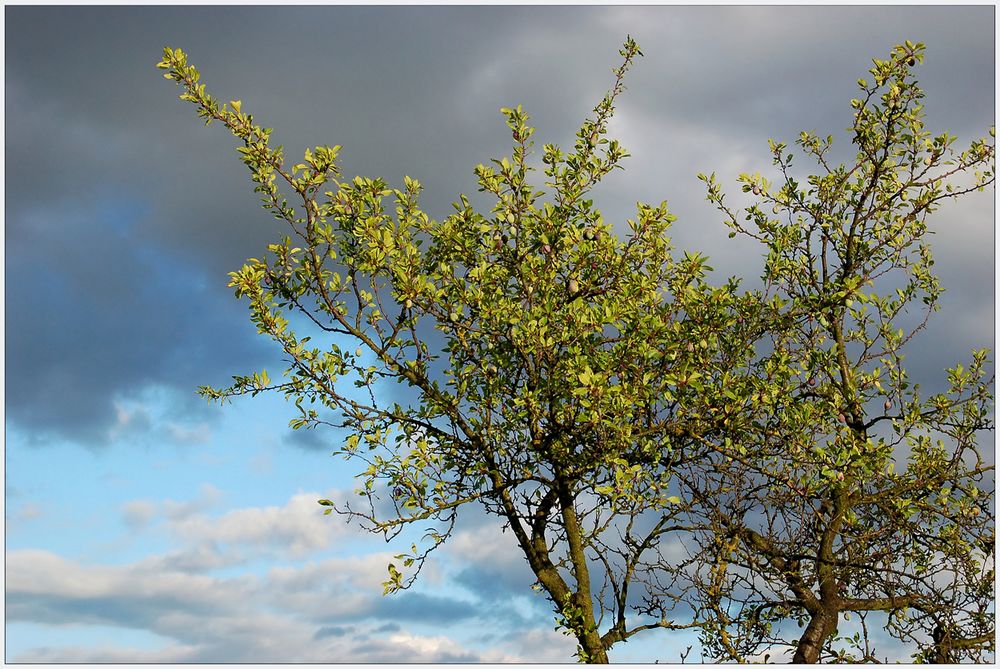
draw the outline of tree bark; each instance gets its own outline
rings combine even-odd
[[[572,602],[578,615],[574,621],[574,631],[580,644],[581,649],[586,655],[585,660],[589,663],[609,663],[607,652],[597,626],[594,614],[594,606],[591,590],[589,569],[582,536],[582,529],[575,511],[574,497],[568,485],[560,480],[556,488],[561,510],[563,525],[566,535],[573,575],[576,582],[576,589],[572,597]]]
[[[578,638],[581,648],[586,654],[586,662],[593,664],[609,664],[609,659],[600,634],[592,628]]]
[[[837,615],[836,611],[820,610],[814,614],[802,635],[792,661],[794,663],[818,663],[821,651],[826,641],[837,629]]]

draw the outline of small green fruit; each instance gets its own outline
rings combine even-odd
[[[454,311],[450,312],[449,317],[450,321],[454,323],[458,321],[460,317],[458,313]]]
[[[570,294],[576,294],[579,290],[579,286],[578,282],[575,278],[571,278],[568,283],[568,287]]]

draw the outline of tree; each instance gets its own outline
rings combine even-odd
[[[501,109],[514,140],[512,155],[475,168],[479,188],[497,203],[484,215],[463,194],[445,220],[433,221],[418,206],[420,183],[405,176],[400,190],[377,178],[342,179],[336,163],[340,147],[317,146],[292,168],[237,100],[223,105],[210,96],[182,50],[166,48],[160,65],[207,122],[219,121],[233,133],[264,206],[290,233],[230,277],[237,296],[248,300],[252,320],[287,356],[283,381],[272,382],[265,371],[239,377],[226,389],[200,389],[212,401],[279,391],[297,406],[296,429],[335,427],[348,435],[339,454],[360,466],[360,503],[319,502],[391,540],[412,525],[427,529],[424,541],[389,565],[386,593],[410,587],[429,553],[450,537],[460,509],[476,503],[510,529],[563,628],[577,640],[579,659],[604,663],[612,646],[646,630],[696,628],[709,655],[737,662],[786,644],[800,661],[874,659],[867,632],[870,618],[930,661],[977,657],[992,644],[993,473],[976,440],[990,424],[991,379],[985,350],[949,372],[949,391],[924,398],[906,376],[902,348],[923,327],[941,295],[926,243],[926,219],[942,202],[992,184],[994,146],[984,138],[957,155],[950,135],[931,136],[923,129],[921,93],[910,72],[923,57],[923,45],[907,43],[876,64],[855,109],[853,164],[830,166],[831,141],[804,132],[797,142],[822,168],[800,185],[784,144],[771,143],[780,187],[758,174],[741,176],[743,190],[759,200],[739,215],[728,206],[713,175],[707,178],[710,199],[723,211],[731,230],[765,244],[764,289],[742,292],[736,279],[711,287],[706,257],[692,251],[675,258],[666,235],[674,218],[665,205],[640,204],[621,239],[588,198],[592,188],[628,155],[606,129],[639,46],[627,39],[612,88],[579,129],[572,152],[543,146],[545,189],[531,184],[532,129],[522,108]],[[857,638],[838,637],[838,623],[853,612],[864,626]],[[910,322],[907,307],[922,301],[925,319]],[[791,620],[804,628],[789,639]]]
[[[947,391],[925,397],[904,367],[904,346],[926,325],[942,291],[932,269],[927,218],[945,202],[993,184],[995,149],[989,137],[975,140],[962,153],[954,150],[956,138],[946,133],[932,137],[924,127],[922,97],[912,71],[924,58],[924,45],[906,42],[870,69],[872,80],[858,80],[862,96],[852,101],[854,161],[834,166],[828,158],[833,140],[803,131],[796,143],[820,168],[800,184],[785,144],[771,141],[777,183],[753,173],[738,178],[754,202],[739,213],[728,206],[714,175],[705,176],[709,198],[724,214],[732,234],[751,237],[766,246],[765,292],[782,300],[789,327],[771,327],[770,346],[754,365],[766,388],[756,399],[757,428],[742,434],[738,450],[753,453],[744,463],[720,462],[692,486],[713,529],[699,539],[705,552],[700,579],[708,646],[725,659],[737,659],[785,645],[794,648],[794,662],[875,660],[868,633],[869,621],[878,621],[892,637],[915,644],[917,660],[936,661],[981,660],[994,645],[994,463],[977,443],[977,435],[992,428],[992,375],[985,350],[972,352],[971,363],[947,370]],[[855,636],[838,635],[838,623],[859,615],[861,628]],[[788,640],[790,618],[802,628]]]
[[[182,50],[167,48],[158,66],[184,89],[180,99],[194,103],[207,124],[219,120],[243,143],[238,149],[266,208],[291,234],[229,276],[237,297],[248,299],[252,321],[281,347],[289,365],[278,383],[264,371],[237,377],[228,389],[201,388],[212,401],[270,391],[283,393],[300,410],[291,427],[334,426],[348,433],[341,455],[360,465],[360,504],[319,503],[391,538],[411,524],[427,525],[426,541],[389,565],[386,593],[409,587],[429,553],[450,536],[460,508],[476,502],[510,529],[561,624],[577,640],[580,660],[606,663],[608,648],[645,630],[696,625],[670,618],[679,596],[660,581],[663,537],[677,530],[686,505],[671,491],[673,472],[729,420],[736,420],[729,406],[740,385],[727,371],[745,365],[748,346],[721,334],[735,326],[751,328],[740,314],[756,304],[737,294],[735,280],[715,289],[705,282],[706,258],[694,252],[675,260],[665,233],[674,218],[665,205],[639,204],[625,239],[620,240],[586,196],[627,154],[617,141],[607,138],[607,124],[639,46],[628,38],[612,88],[579,129],[572,153],[545,144],[542,158],[550,202],[529,180],[532,129],[522,108],[501,109],[514,140],[513,155],[475,168],[479,189],[497,200],[491,212],[479,214],[463,194],[445,220],[433,221],[418,207],[419,182],[406,176],[400,190],[379,179],[340,180],[337,146],[305,150],[303,162],[287,168],[281,147],[270,147],[271,130],[257,125],[238,100],[222,105],[209,95]],[[385,389],[395,383],[408,389],[410,401],[385,402]],[[289,312],[309,325],[307,335],[292,331]]]

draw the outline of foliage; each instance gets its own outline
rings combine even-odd
[[[724,214],[732,233],[752,237],[767,248],[763,279],[769,293],[783,300],[795,327],[773,331],[771,347],[758,369],[771,382],[759,429],[744,446],[755,455],[750,466],[717,466],[706,490],[716,535],[701,541],[720,569],[704,577],[717,655],[737,659],[786,643],[796,649],[796,662],[852,658],[843,641],[835,643],[839,619],[880,620],[890,635],[917,645],[919,659],[980,658],[993,643],[994,463],[977,444],[977,434],[992,427],[992,379],[985,350],[973,351],[971,363],[947,370],[947,391],[926,397],[904,368],[904,346],[924,327],[942,292],[932,268],[927,219],[946,199],[960,197],[994,182],[994,147],[988,138],[978,139],[962,152],[954,151],[955,138],[947,133],[933,136],[924,128],[922,98],[912,70],[923,61],[924,45],[907,42],[871,68],[872,81],[860,80],[861,97],[853,100],[855,160],[846,165],[830,165],[831,141],[803,131],[796,143],[821,169],[801,183],[793,176],[793,157],[784,143],[770,143],[778,182],[746,173],[738,179],[755,201],[740,215],[727,205],[714,176],[705,176],[709,198]],[[866,624],[851,641],[855,660],[875,660]],[[798,640],[785,641],[787,619],[799,621]]]
[[[479,189],[497,200],[491,212],[482,215],[461,195],[451,216],[436,222],[418,208],[419,181],[404,176],[402,189],[392,189],[380,179],[341,180],[336,164],[339,147],[307,149],[303,163],[286,169],[282,149],[269,147],[270,130],[257,126],[237,101],[222,106],[209,95],[182,51],[166,48],[160,67],[185,88],[181,99],[195,103],[206,122],[220,121],[244,144],[239,150],[266,208],[293,233],[230,276],[237,296],[249,300],[252,320],[283,349],[289,363],[283,381],[272,383],[265,372],[240,377],[227,389],[202,388],[203,395],[218,400],[270,390],[282,392],[300,408],[293,428],[332,424],[350,433],[340,454],[364,467],[359,476],[362,506],[322,504],[391,537],[410,523],[430,523],[425,543],[390,565],[387,592],[409,587],[428,553],[449,537],[461,506],[476,501],[511,529],[563,626],[579,640],[581,660],[606,661],[608,647],[644,629],[673,627],[670,593],[646,592],[642,603],[630,589],[660,559],[659,544],[683,504],[670,489],[674,465],[692,439],[727,423],[737,385],[726,372],[746,357],[747,347],[720,334],[741,320],[735,281],[716,289],[705,284],[706,259],[695,252],[674,259],[666,232],[674,218],[665,204],[639,204],[626,237],[620,240],[587,195],[627,154],[617,141],[607,138],[607,123],[639,46],[627,40],[613,86],[578,132],[572,153],[545,144],[542,159],[550,201],[529,182],[532,129],[522,108],[501,109],[514,141],[512,155],[475,168]],[[304,316],[325,337],[322,347],[291,331],[288,311]],[[404,384],[409,402],[385,403],[385,382]],[[290,206],[278,185],[295,193]],[[625,619],[637,607],[640,623]],[[369,393],[352,393],[350,382]]]
[[[237,296],[248,300],[252,321],[281,347],[288,366],[279,382],[263,371],[236,378],[228,389],[201,388],[210,400],[280,391],[298,407],[294,429],[333,426],[347,436],[339,454],[358,466],[359,502],[319,504],[391,539],[411,525],[426,529],[425,539],[388,566],[387,593],[409,587],[430,552],[450,537],[461,508],[475,503],[510,529],[564,630],[576,638],[580,660],[606,662],[608,649],[644,630],[699,628],[705,653],[736,662],[790,645],[799,661],[875,659],[868,635],[869,620],[916,647],[921,660],[980,658],[992,640],[993,483],[976,436],[990,425],[992,379],[985,350],[948,372],[949,391],[925,397],[905,373],[903,349],[936,309],[941,289],[933,272],[926,220],[942,203],[993,183],[994,145],[984,138],[958,154],[948,133],[933,137],[923,127],[922,93],[912,76],[924,46],[907,42],[874,67],[853,105],[855,158],[849,165],[831,165],[832,139],[802,132],[797,144],[820,165],[820,174],[797,181],[786,144],[771,142],[778,185],[757,173],[739,178],[756,202],[738,214],[726,202],[714,175],[703,177],[733,236],[748,236],[766,247],[762,291],[741,291],[736,279],[712,287],[706,257],[690,251],[675,257],[667,235],[674,218],[665,204],[640,204],[622,239],[589,199],[592,188],[628,155],[608,134],[608,122],[639,47],[628,38],[612,88],[577,132],[572,152],[543,145],[544,187],[532,184],[532,129],[522,108],[501,109],[513,139],[513,154],[474,169],[479,189],[496,203],[483,214],[462,194],[449,217],[436,222],[419,208],[420,182],[405,176],[399,189],[378,178],[343,179],[337,164],[340,147],[317,146],[293,167],[237,100],[223,105],[210,96],[182,50],[166,48],[160,65],[207,122],[220,121],[236,138],[263,205],[289,233],[230,276]],[[854,613],[862,623],[858,636],[839,635],[838,623]],[[805,628],[789,639],[791,621]]]

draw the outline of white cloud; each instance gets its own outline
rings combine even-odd
[[[426,635],[381,624],[393,618],[392,606],[375,607],[382,599],[378,582],[388,554],[336,559],[301,566],[274,568],[262,577],[249,574],[218,577],[172,570],[159,558],[119,566],[85,565],[45,551],[23,550],[7,554],[7,620],[53,625],[109,625],[145,629],[174,643],[153,651],[115,647],[46,646],[29,649],[11,658],[20,662],[380,662],[511,661],[519,658],[495,649],[473,650],[448,637],[437,634]],[[320,633],[334,620],[348,620],[354,632],[348,637]],[[514,649],[508,638],[501,646]]]
[[[174,522],[182,522],[214,506],[222,497],[221,491],[213,485],[205,483],[200,487],[199,494],[195,499],[186,501],[164,500],[161,505],[167,518]]]
[[[202,514],[191,514],[170,522],[170,530],[183,540],[196,544],[212,543],[233,546],[252,546],[255,550],[271,554],[281,554],[296,558],[300,558],[317,551],[332,547],[335,540],[344,534],[346,525],[342,519],[323,516],[323,508],[316,503],[323,496],[316,493],[301,493],[292,497],[284,506],[254,507],[231,511],[219,517],[212,517]]]
[[[324,515],[316,500],[321,497],[343,499],[340,491],[296,493],[282,506],[237,509],[215,517],[208,514],[221,493],[205,485],[194,500],[134,500],[122,505],[122,517],[131,527],[168,533],[181,541],[177,549],[121,565],[88,564],[44,550],[15,550],[7,553],[7,620],[58,627],[95,625],[144,630],[168,640],[167,646],[153,650],[96,643],[92,646],[48,644],[15,652],[11,659],[27,662],[468,662],[565,661],[571,657],[574,644],[561,634],[547,634],[552,618],[539,610],[540,632],[509,606],[490,605],[487,597],[471,601],[466,594],[455,598],[454,581],[443,579],[385,598],[381,593],[387,565],[396,550],[380,549],[356,556],[317,557],[349,532],[342,518]],[[515,546],[500,539],[493,524],[456,533],[447,558],[452,565],[476,573],[512,573],[525,569]],[[281,560],[261,572],[256,566],[261,558]],[[442,624],[456,632],[441,634]]]

